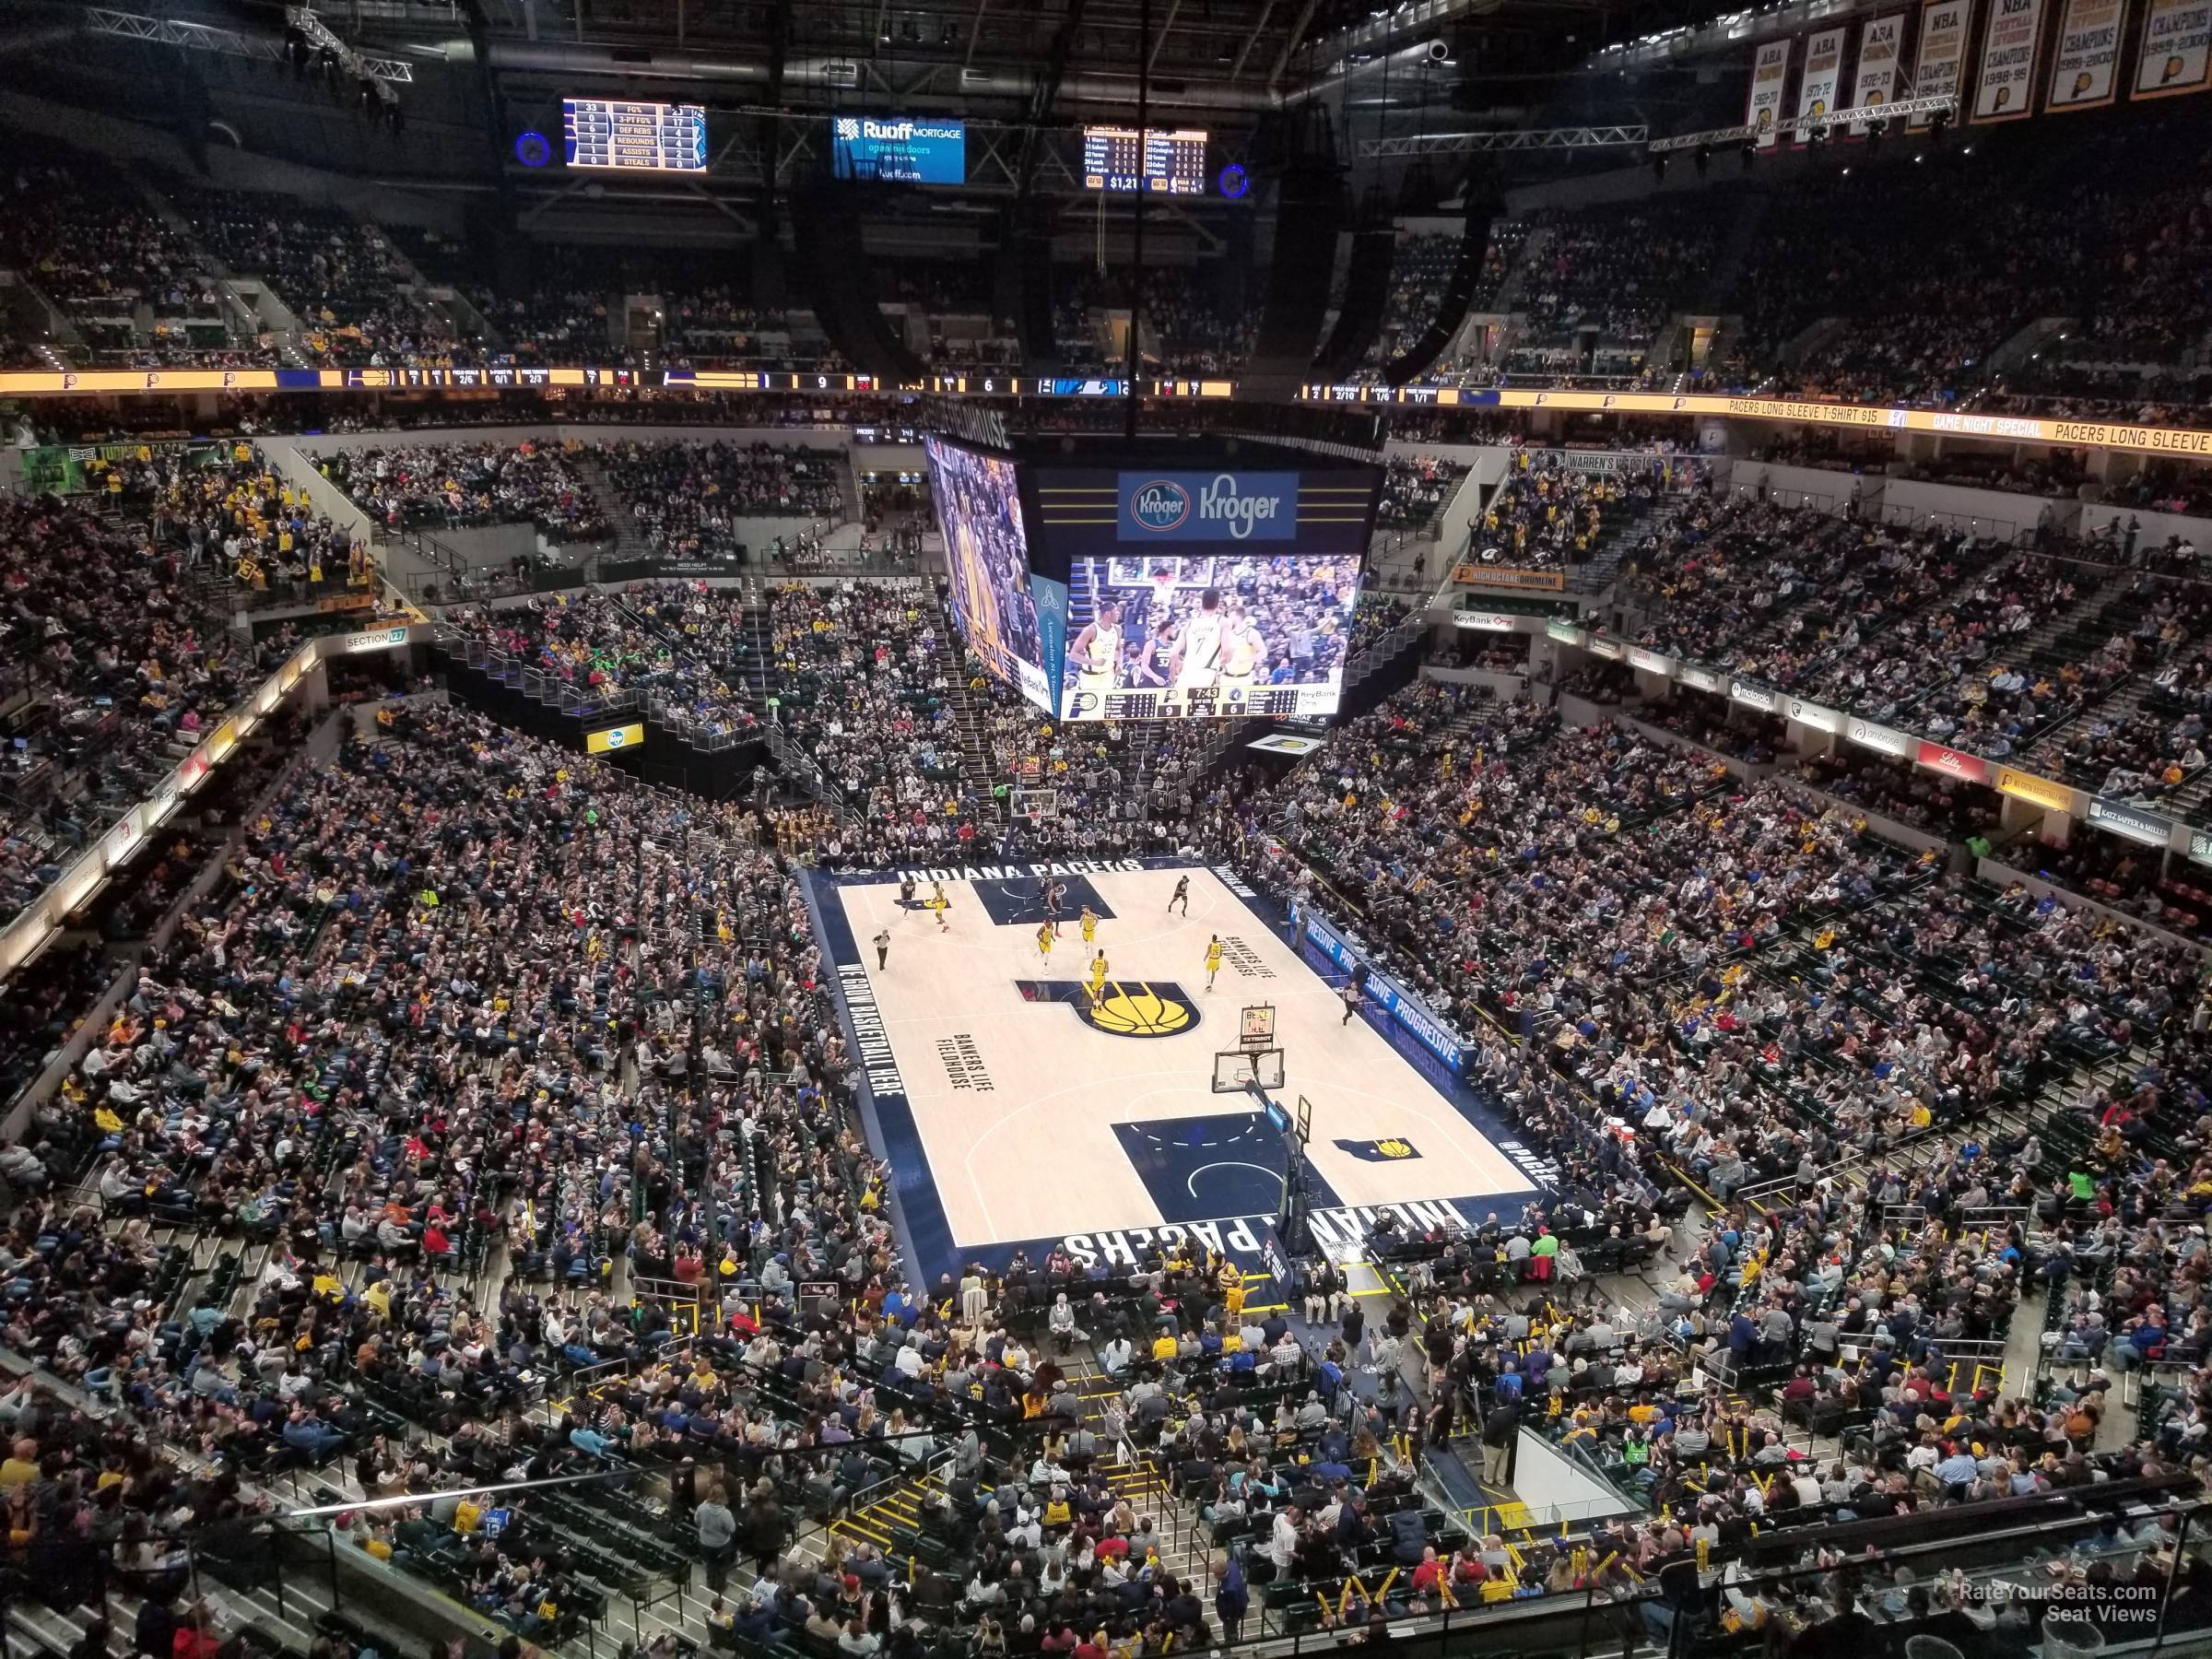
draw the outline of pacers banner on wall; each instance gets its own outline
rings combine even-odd
[[[642,723],[630,723],[587,733],[585,736],[586,752],[593,754],[606,753],[642,747],[645,739],[645,728]]]
[[[1906,17],[1902,12],[1867,20],[1863,29],[1850,108],[1875,109],[1889,104],[1895,94],[1896,80],[1901,51]],[[1851,131],[1853,135],[1864,135],[1868,129],[1868,123],[1853,122]]]
[[[2020,118],[2031,114],[2043,13],[2043,0],[1994,0],[1985,32],[1971,115],[1975,123],[1993,123]]]
[[[1745,124],[1756,130],[1758,145],[1767,147],[1775,144],[1793,41],[1787,39],[1761,43],[1756,53]]]
[[[2146,18],[2133,96],[2137,99],[2159,98],[2203,91],[2212,81],[2212,0],[2150,0]]]
[[[2046,111],[2083,110],[2110,104],[2115,96],[2116,71],[2126,9],[2125,0],[2065,0],[2053,72],[2046,100]]]
[[[1915,99],[1959,95],[1972,0],[1930,0],[1923,8],[1918,49],[1914,61],[1912,93]],[[1908,122],[1909,130],[1924,130],[1932,124],[1930,117],[1914,117]]]
[[[1836,106],[1846,33],[1842,26],[1818,31],[1809,37],[1805,69],[1798,98],[1797,115],[1800,121],[1829,114]],[[1800,142],[1805,135],[1802,127],[1799,134]]]

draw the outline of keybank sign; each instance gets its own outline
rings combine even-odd
[[[1296,537],[1298,473],[1225,473],[1119,474],[1117,539],[1124,542],[1282,541]]]

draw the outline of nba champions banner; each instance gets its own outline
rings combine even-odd
[[[2047,111],[2080,110],[2110,104],[2115,94],[2116,71],[2125,15],[2125,0],[2065,0],[2046,107]]]
[[[2018,119],[2031,113],[2043,14],[2043,0],[1995,0],[1987,25],[1971,116],[1978,124]]]
[[[1818,31],[1808,38],[1806,60],[1799,94],[1797,115],[1800,121],[1828,114],[1836,107],[1836,98],[1841,76],[1841,66],[1846,30],[1842,26]]]
[[[1869,19],[1863,28],[1851,109],[1876,109],[1888,105],[1894,98],[1906,18],[1902,12]],[[1851,130],[1855,136],[1867,132],[1868,123],[1855,122]]]
[[[1959,95],[1971,12],[1971,0],[1929,0],[1923,7],[1919,44],[1914,62],[1912,90],[1915,99]],[[1915,117],[1908,123],[1909,130],[1923,130],[1931,124],[1928,117]]]
[[[1786,39],[1762,43],[1757,50],[1745,124],[1754,129],[1760,147],[1775,144],[1793,41]]]
[[[2133,96],[2137,99],[2157,98],[2203,91],[2212,81],[2212,0],[2151,0],[2146,20]]]

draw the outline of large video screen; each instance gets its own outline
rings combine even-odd
[[[1068,641],[1061,711],[1064,720],[1328,716],[1338,710],[1361,565],[1360,555],[1204,556],[1158,554],[1121,557],[1086,556],[1073,560],[1065,629]]]
[[[929,184],[960,185],[966,183],[964,121],[862,116],[832,117],[832,160],[836,178]]]
[[[1207,191],[1206,162],[1207,132],[1201,130],[1147,130],[1141,135],[1134,127],[1086,126],[1082,135],[1082,160],[1086,189],[1109,193],[1135,193],[1202,195]]]
[[[562,100],[566,162],[570,167],[701,172],[707,167],[705,113],[701,106],[571,98]]]
[[[1013,460],[955,445],[933,435],[924,444],[935,501],[945,545],[954,620],[969,645],[983,658],[990,671],[1049,714],[1055,707],[1056,682],[1048,673]]]

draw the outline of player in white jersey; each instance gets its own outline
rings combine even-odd
[[[1185,621],[1172,658],[1172,680],[1177,688],[1213,688],[1218,674],[1224,628],[1220,592],[1210,587],[1202,593],[1198,606]]]
[[[1077,665],[1076,707],[1093,713],[1101,708],[1104,694],[1114,688],[1118,681],[1123,646],[1122,610],[1118,603],[1102,606],[1092,621],[1078,635],[1071,653]]]

